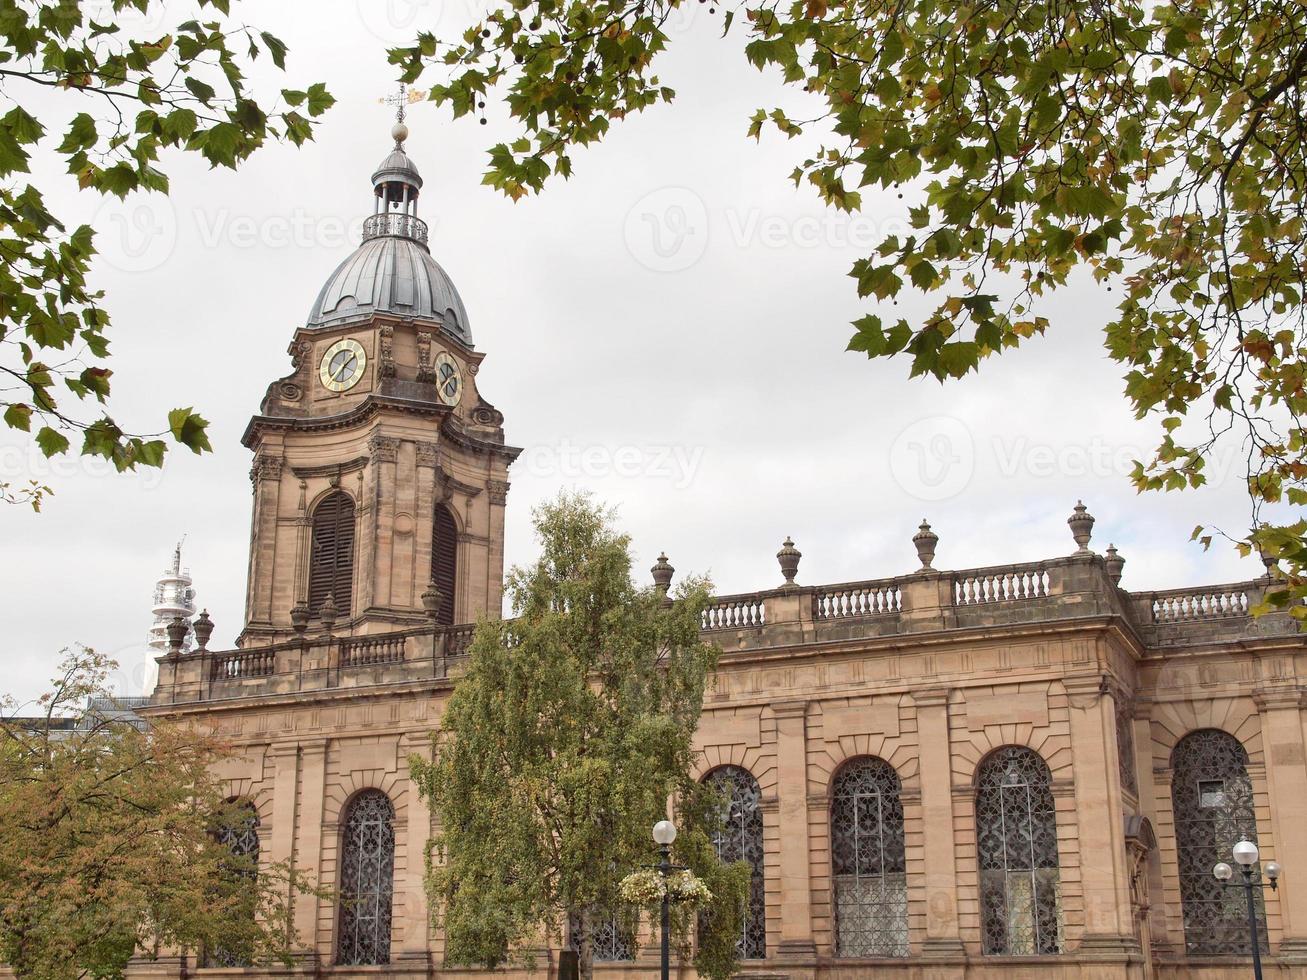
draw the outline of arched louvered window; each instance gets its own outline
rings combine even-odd
[[[354,557],[355,525],[355,509],[353,500],[346,492],[338,490],[330,493],[319,502],[313,512],[308,604],[311,615],[316,615],[327,596],[331,594],[338,616],[346,619],[351,615]]]
[[[740,766],[721,766],[709,773],[704,782],[721,794],[724,800],[723,825],[714,829],[712,839],[718,858],[727,863],[746,861],[752,870],[748,907],[745,911],[743,931],[738,948],[741,959],[763,959],[766,955],[765,893],[763,829],[760,788],[753,776]]]
[[[342,833],[339,888],[340,918],[337,963],[344,965],[387,964],[390,956],[395,836],[394,831],[394,808],[385,794],[376,790],[367,790],[358,794],[348,806]]]
[[[242,886],[257,875],[260,847],[258,835],[259,817],[252,802],[240,799],[228,800],[228,808],[212,833],[216,841],[230,851],[232,859],[223,872],[228,878],[228,883]],[[204,965],[211,967],[244,967],[252,964],[252,951],[234,942],[226,942],[206,951],[202,957]],[[252,903],[248,911],[252,918],[256,911]]]
[[[1056,817],[1049,768],[1038,754],[1026,748],[1011,746],[996,750],[983,762],[978,776],[976,796],[976,824],[984,953],[990,955],[1048,955],[1062,952],[1062,923]]]
[[[1179,741],[1172,752],[1172,799],[1186,949],[1191,954],[1251,954],[1246,899],[1242,889],[1224,889],[1211,873],[1215,864],[1222,861],[1232,864],[1231,849],[1240,840],[1258,841],[1252,787],[1247,770],[1247,753],[1237,738],[1223,731],[1209,729],[1192,732]],[[1266,937],[1262,896],[1259,889],[1254,891],[1263,952]]]
[[[836,955],[848,957],[895,957],[908,955],[907,900],[903,805],[900,799],[901,782],[894,768],[883,759],[861,756],[842,765],[833,782],[830,809],[831,853],[836,925]]]
[[[453,515],[445,505],[440,504],[435,507],[433,529],[431,578],[444,598],[436,621],[443,625],[454,625],[454,604],[457,581],[457,528]]]

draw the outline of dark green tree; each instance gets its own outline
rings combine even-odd
[[[109,458],[119,470],[161,465],[170,438],[198,453],[209,449],[205,420],[188,407],[170,411],[165,430],[150,435],[127,432],[107,414],[85,413],[79,403],[104,403],[110,392],[108,317],[88,276],[94,251],[94,231],[85,225],[69,231],[47,207],[42,190],[50,181],[28,182],[30,150],[49,138],[79,189],[122,197],[134,190],[167,193],[170,183],[159,162],[161,149],[172,148],[198,153],[212,165],[235,168],[271,137],[299,144],[312,137],[313,121],[334,102],[322,84],[256,95],[249,90],[245,71],[262,54],[283,70],[287,48],[275,35],[231,19],[228,0],[199,0],[207,19],[182,23],[175,32],[140,39],[121,26],[124,13],[159,13],[163,0],[0,0],[0,412],[7,427],[30,432],[44,456],[75,452]],[[0,501],[29,503],[38,509],[49,488],[35,480],[23,485],[0,484]],[[73,119],[52,133],[34,106],[40,100],[48,114],[52,91]]]
[[[681,799],[676,855],[714,891],[698,965],[712,978],[730,976],[748,882],[748,866],[722,866],[711,849],[703,793],[687,777],[695,756],[692,741],[718,651],[699,637],[700,614],[709,597],[705,580],[685,579],[672,603],[654,588],[638,589],[632,581],[628,538],[614,530],[609,513],[582,496],[562,496],[534,514],[542,551],[536,563],[510,572],[508,587],[516,619],[478,623],[465,675],[460,676],[432,743],[433,760],[411,759],[412,776],[440,825],[430,845],[428,883],[433,915],[444,927],[448,962],[495,967],[539,945],[546,935],[563,936],[570,916],[577,921],[581,975],[592,976],[594,928],[610,916],[632,923],[639,910],[621,907],[618,885],[624,876],[657,859],[650,829],[667,814],[668,798]],[[689,918],[681,916],[681,941],[688,939]]]
[[[744,29],[748,61],[808,93],[812,111],[799,120],[779,108],[757,110],[748,132],[815,133],[822,146],[799,160],[792,176],[833,209],[856,211],[864,188],[898,188],[909,196],[912,233],[886,239],[849,271],[869,306],[848,346],[873,358],[906,357],[911,375],[953,379],[1051,329],[1046,300],[1072,283],[1098,283],[1105,347],[1122,369],[1125,396],[1138,416],[1158,421],[1157,450],[1134,467],[1133,483],[1141,490],[1199,487],[1216,443],[1231,439],[1246,451],[1251,533],[1233,532],[1241,551],[1259,549],[1278,558],[1287,585],[1276,601],[1307,595],[1307,520],[1264,513],[1264,504],[1307,504],[1307,350],[1302,301],[1307,264],[1304,212],[1307,61],[1307,7],[1296,0],[1048,0],[801,0],[785,3],[721,3],[725,31]],[[517,141],[492,147],[485,181],[515,199],[571,173],[573,148],[601,139],[614,121],[674,96],[653,72],[669,40],[663,26],[683,0],[514,0],[453,40],[425,34],[390,55],[409,81],[431,75],[431,98],[463,116],[500,94],[523,132]],[[935,298],[934,311],[915,323],[885,309],[908,288]]]

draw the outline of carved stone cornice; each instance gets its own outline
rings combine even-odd
[[[1260,711],[1280,709],[1302,709],[1305,701],[1303,690],[1297,685],[1280,687],[1263,687],[1254,691],[1252,697],[1254,702]]]
[[[777,719],[784,718],[803,718],[807,714],[810,704],[808,700],[795,699],[772,703],[771,707],[773,714]]]
[[[393,462],[397,460],[400,443],[400,439],[375,433],[369,438],[368,447],[372,459],[376,462]]]
[[[279,456],[273,456],[269,454],[260,454],[255,456],[250,471],[251,483],[257,483],[264,480],[279,481],[282,475],[285,460]]]
[[[937,688],[912,692],[912,698],[917,708],[942,707],[948,707],[951,690],[947,688]]]
[[[422,466],[430,466],[435,467],[438,462],[438,447],[436,443],[427,441],[415,441],[417,465]]]
[[[368,456],[359,456],[341,463],[322,464],[311,466],[293,466],[292,471],[296,477],[303,479],[327,477],[337,477],[343,474],[363,469],[369,461]]]
[[[474,453],[501,457],[510,463],[521,454],[522,448],[506,445],[499,439],[492,441],[469,434],[454,419],[451,408],[443,403],[422,401],[373,393],[368,395],[362,404],[345,412],[328,416],[297,417],[257,415],[252,418],[242,436],[242,444],[250,449],[256,449],[262,431],[287,431],[308,432],[337,431],[361,426],[386,411],[442,420],[441,432],[451,443]]]
[[[508,494],[511,484],[506,481],[502,481],[490,480],[487,484],[488,497],[491,503],[502,506],[506,504]]]
[[[483,488],[461,481],[451,475],[437,464],[437,482],[441,499],[447,501],[455,493],[459,493],[471,498],[478,496]]]
[[[1103,695],[1109,692],[1109,683],[1105,675],[1096,675],[1086,676],[1073,676],[1063,678],[1062,682],[1067,695],[1070,706],[1081,710],[1090,708],[1097,704]]]

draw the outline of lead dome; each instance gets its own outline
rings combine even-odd
[[[361,246],[337,266],[320,291],[306,322],[307,328],[321,328],[365,320],[377,313],[434,323],[465,346],[473,346],[467,311],[450,277],[429,253],[427,224],[417,217],[417,202],[422,188],[422,176],[404,149],[401,137],[407,137],[407,127],[396,126],[393,133],[398,142],[372,175],[374,212],[365,220]]]

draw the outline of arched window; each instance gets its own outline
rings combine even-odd
[[[230,884],[242,885],[257,875],[260,849],[258,834],[259,818],[253,803],[242,799],[230,799],[227,810],[213,830],[213,838],[230,852],[233,861],[222,871]],[[229,943],[204,951],[203,964],[209,967],[244,967],[252,964],[251,951],[238,943]],[[252,903],[249,911],[252,919],[255,911]]]
[[[976,825],[984,953],[990,955],[1044,955],[1061,953],[1062,925],[1056,820],[1050,773],[1041,756],[1026,748],[1011,746],[994,751],[983,763],[978,774],[976,797]]]
[[[1211,872],[1217,862],[1232,862],[1231,849],[1240,840],[1258,841],[1252,787],[1247,770],[1247,753],[1238,739],[1222,731],[1209,729],[1192,732],[1178,742],[1171,755],[1172,795],[1186,950],[1195,954],[1251,954],[1246,899],[1242,889],[1224,889]],[[1258,919],[1265,920],[1260,891],[1255,889]],[[1265,926],[1262,920],[1259,931],[1264,946]]]
[[[614,915],[605,916],[597,915],[592,925],[593,933],[592,938],[593,958],[594,962],[613,962],[630,961],[634,959],[634,937],[624,928],[618,916]],[[574,914],[569,917],[569,949],[577,953],[580,928],[580,917]]]
[[[353,500],[347,493],[338,490],[330,493],[319,502],[313,512],[308,604],[311,615],[316,615],[328,595],[332,596],[334,605],[340,616],[347,618],[351,615],[354,556],[355,522],[355,509]]]
[[[908,956],[907,902],[903,805],[900,799],[901,782],[893,766],[880,758],[862,757],[849,761],[839,770],[833,782],[830,808],[831,852],[836,927],[836,955],[849,957]]]
[[[433,527],[431,579],[442,594],[443,600],[437,619],[440,625],[451,625],[455,623],[454,613],[455,591],[457,583],[457,527],[453,515],[443,503],[435,507]]]
[[[385,964],[389,962],[390,950],[395,837],[394,832],[394,807],[384,793],[376,790],[366,790],[357,795],[349,805],[343,829],[340,862],[340,924],[337,963],[345,965]]]
[[[724,824],[713,832],[713,842],[718,858],[727,864],[745,860],[752,868],[750,891],[743,930],[738,949],[741,959],[763,959],[766,955],[765,895],[763,830],[760,787],[748,770],[735,766],[723,766],[710,772],[704,781],[724,797]]]

